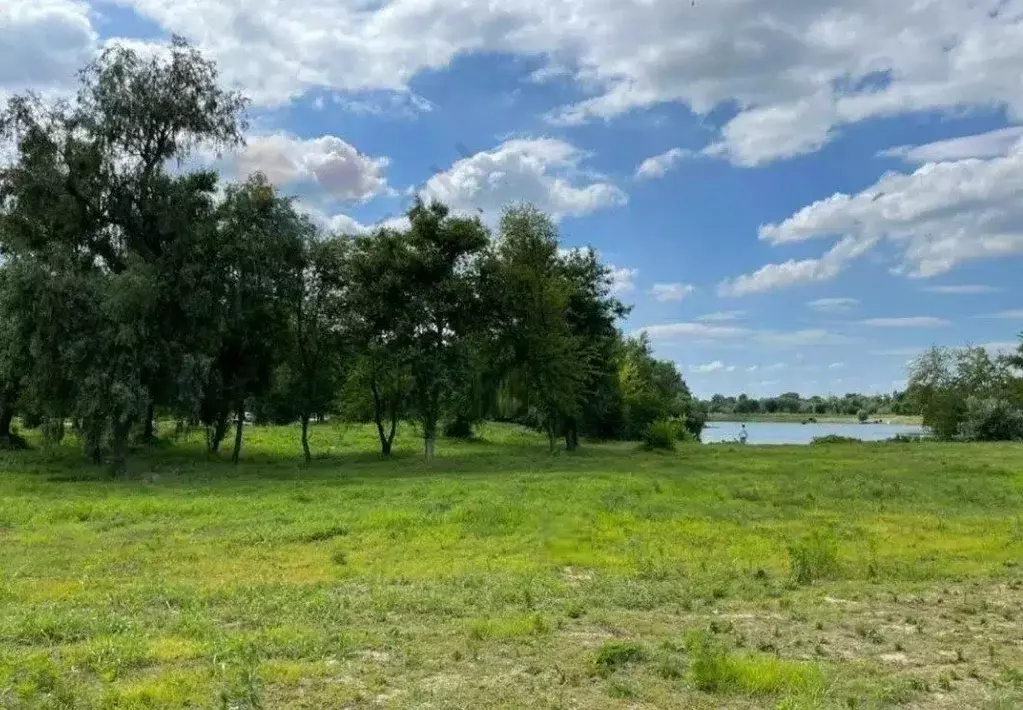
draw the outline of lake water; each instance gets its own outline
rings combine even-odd
[[[801,445],[811,443],[813,438],[832,434],[860,439],[866,441],[886,440],[898,434],[909,435],[919,435],[927,432],[920,426],[895,424],[855,423],[815,423],[803,424],[797,423],[745,422],[748,435],[747,444],[792,444]],[[705,443],[735,442],[739,437],[741,426],[740,422],[708,422],[700,439]]]

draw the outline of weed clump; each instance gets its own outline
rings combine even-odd
[[[625,665],[644,661],[647,657],[647,652],[642,646],[629,642],[607,642],[599,649],[594,660],[594,664],[597,675],[604,676],[609,675],[619,668]]]
[[[815,437],[810,442],[815,445],[842,444],[854,444],[863,443],[862,440],[857,438],[833,434]]]
[[[748,655],[742,656],[728,653],[711,635],[703,631],[694,631],[687,636],[686,648],[690,658],[690,672],[692,682],[699,690],[710,693],[741,693],[749,695],[771,695],[801,693],[816,694],[824,687],[824,675],[816,665],[786,661],[768,655]]]
[[[804,540],[788,547],[791,574],[793,581],[801,585],[809,585],[817,580],[830,578],[839,571],[837,548],[837,543],[832,535],[818,531]]]

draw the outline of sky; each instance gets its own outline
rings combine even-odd
[[[736,394],[883,392],[904,385],[907,361],[929,345],[984,345],[995,351],[1013,346],[1023,321],[1023,0],[505,0],[501,3],[460,0],[0,0],[0,97],[29,89],[54,98],[74,91],[75,70],[113,42],[159,52],[173,33],[185,37],[218,62],[223,81],[252,98],[247,146],[215,163],[228,179],[262,170],[321,225],[351,234],[398,221],[417,193],[494,223],[509,202],[531,201],[557,218],[565,246],[592,245],[614,269],[618,296],[634,307],[623,329],[648,334],[658,357],[675,361],[694,392]]]

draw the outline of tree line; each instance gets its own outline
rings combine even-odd
[[[735,396],[714,395],[703,403],[709,413],[742,415],[786,413],[810,416],[821,415],[837,415],[860,416],[864,419],[874,416],[893,415],[920,415],[916,404],[905,390],[897,390],[890,393],[871,394],[847,393],[842,396],[815,396],[804,397],[793,391],[774,396],[758,398],[742,394]]]
[[[310,460],[309,423],[327,414],[375,424],[382,454],[389,455],[401,421],[416,421],[425,456],[433,456],[438,435],[466,437],[484,417],[526,423],[574,450],[582,437],[637,438],[655,421],[672,419],[698,435],[703,421],[676,366],[654,358],[646,339],[625,337],[618,326],[629,310],[614,296],[611,271],[592,249],[563,250],[553,219],[527,204],[509,206],[494,230],[439,203],[417,200],[407,213],[408,228],[382,228],[365,235],[330,234],[315,225],[261,173],[227,184],[212,170],[187,167],[197,151],[223,153],[241,144],[246,127],[246,98],[220,86],[216,65],[177,37],[163,56],[142,56],[129,48],[111,47],[81,71],[76,98],[50,104],[31,94],[13,97],[0,117],[0,136],[15,145],[14,159],[0,173],[0,446],[23,443],[13,428],[15,417],[51,442],[62,441],[68,422],[90,458],[120,471],[133,447],[153,443],[157,419],[203,430],[211,453],[230,441],[233,461],[240,459],[247,412],[271,422],[299,422],[304,458]]]

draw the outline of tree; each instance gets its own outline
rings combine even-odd
[[[688,428],[697,438],[702,430],[704,420],[695,409],[689,389],[673,362],[654,359],[647,336],[643,335],[638,338],[629,338],[624,341],[619,374],[624,407],[625,428],[621,436],[630,439],[639,438],[651,423],[660,419],[680,418],[687,420]]]
[[[344,398],[350,414],[362,399],[359,394],[368,394],[370,415],[375,423],[383,456],[390,456],[398,422],[406,410],[411,388],[412,341],[414,324],[407,310],[409,282],[405,275],[410,271],[411,251],[405,232],[389,229],[380,229],[374,235],[354,237],[348,270],[351,338],[353,360],[344,391]]]
[[[301,441],[306,463],[312,461],[308,438],[309,422],[314,413],[321,414],[333,404],[342,375],[349,319],[348,286],[346,279],[346,270],[351,243],[345,236],[321,240],[312,232],[306,238],[298,291],[295,295],[292,319],[295,342],[292,368],[294,376],[301,427]]]
[[[559,256],[557,230],[549,217],[529,204],[507,208],[501,219],[495,257],[498,286],[494,293],[499,332],[496,361],[509,390],[525,410],[536,409],[553,448],[560,421],[577,418],[580,414],[588,376],[588,355],[584,338],[573,332],[568,313],[575,285],[568,277]]]
[[[267,394],[275,368],[288,357],[291,346],[288,318],[290,306],[302,300],[303,248],[313,229],[310,222],[296,213],[290,199],[280,197],[262,174],[257,173],[241,185],[229,186],[220,209],[221,264],[224,287],[223,299],[217,311],[220,336],[215,366],[206,387],[203,414],[208,430],[212,429],[209,440],[211,450],[215,452],[226,434],[229,414],[235,412],[235,433],[232,462],[239,462],[247,399]]]
[[[565,416],[565,428],[566,447],[570,450],[577,448],[580,429],[588,435],[606,438],[619,435],[625,425],[622,396],[619,386],[619,372],[622,336],[617,323],[628,314],[630,309],[614,296],[614,283],[612,269],[599,260],[594,249],[570,250],[563,258],[563,269],[572,286],[566,317],[571,331],[585,346],[582,351],[586,359],[580,362],[584,392],[578,416]]]
[[[418,201],[408,212],[410,227],[406,235],[408,259],[401,264],[407,268],[403,275],[406,284],[405,319],[409,326],[406,332],[410,348],[411,400],[422,428],[425,458],[434,456],[437,427],[445,404],[445,395],[457,381],[457,376],[466,372],[467,345],[482,308],[476,286],[480,259],[489,242],[489,236],[479,219],[452,216],[446,206],[435,202],[428,205]]]
[[[1008,430],[993,423],[1000,413],[1015,408],[1009,403],[1003,401],[1011,390],[1012,378],[1005,362],[992,359],[984,348],[948,349],[933,347],[910,364],[908,394],[922,413],[924,424],[932,429],[937,438],[948,439],[980,435],[985,432],[992,434]]]
[[[181,347],[200,315],[193,311],[182,321],[174,283],[166,277],[187,262],[201,258],[192,247],[182,247],[195,232],[195,221],[205,219],[216,184],[212,174],[171,176],[167,167],[200,146],[217,148],[237,144],[245,125],[240,116],[245,101],[218,86],[215,66],[175,37],[168,52],[144,57],[125,47],[110,47],[81,72],[80,90],[74,102],[48,106],[32,95],[13,98],[0,121],[1,132],[17,142],[17,161],[0,175],[4,252],[36,265],[24,271],[38,279],[32,290],[47,304],[49,289],[74,290],[80,310],[71,330],[57,333],[42,322],[29,337],[54,361],[63,392],[39,386],[40,406],[61,417],[69,413],[81,422],[87,449],[96,460],[109,448],[115,470],[123,468],[129,432],[142,421],[145,436],[151,435],[152,414],[158,397],[170,398],[177,384],[187,380],[201,358]]]

